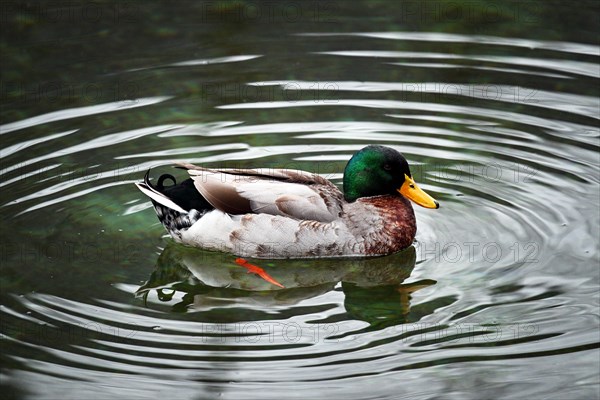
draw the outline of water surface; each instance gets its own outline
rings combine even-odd
[[[576,7],[563,2],[462,3],[427,2],[421,9],[402,2],[249,3],[105,4],[8,6],[2,26],[1,206],[1,390],[16,398],[264,398],[430,399],[439,398],[591,399],[599,397],[599,186],[598,5],[593,2]],[[418,230],[415,246],[389,257],[361,260],[256,261],[286,288],[282,290],[239,267],[232,256],[177,246],[166,236],[146,198],[133,185],[151,167],[153,176],[168,172],[173,159],[210,166],[299,168],[316,172],[340,184],[345,163],[354,152],[368,144],[383,144],[400,150],[410,162],[415,180],[442,204],[439,210],[416,209]]]

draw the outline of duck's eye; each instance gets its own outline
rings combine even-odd
[[[391,171],[392,168],[390,164],[384,164],[383,169],[387,171]]]

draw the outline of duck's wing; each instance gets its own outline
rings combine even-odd
[[[216,208],[231,214],[257,213],[286,216],[301,220],[313,220],[323,222],[330,222],[338,218],[342,210],[343,196],[340,190],[328,180],[318,175],[306,171],[282,169],[209,169],[195,166],[191,164],[179,163],[179,166],[188,170],[196,188],[207,201]]]

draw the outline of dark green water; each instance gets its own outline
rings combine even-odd
[[[224,399],[439,399],[596,399],[600,397],[599,265],[600,209],[598,4],[594,2],[328,2],[213,2],[197,3],[100,2],[2,3],[1,24],[0,206],[2,221],[0,245],[1,387],[3,398],[83,399],[146,398]],[[256,262],[287,288],[279,289],[235,264],[233,256],[200,251],[173,244],[158,223],[149,202],[133,185],[152,166],[154,176],[171,170],[171,160],[184,160],[208,166],[281,167],[315,171],[339,184],[345,163],[355,150],[372,143],[390,145],[405,154],[420,185],[442,203],[439,210],[416,209],[418,230],[415,246],[399,254],[376,259]]]

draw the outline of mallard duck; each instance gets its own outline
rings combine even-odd
[[[328,180],[316,174],[300,170],[278,169],[208,169],[185,163],[178,163],[178,167],[186,169],[190,177],[178,184],[172,175],[163,174],[153,186],[147,171],[143,182],[136,183],[137,187],[151,199],[158,218],[176,242],[206,249],[229,252],[242,257],[279,259],[284,258],[357,257],[388,255],[412,245],[416,232],[416,221],[410,200],[426,208],[439,208],[439,203],[418,187],[411,175],[408,163],[402,154],[391,148],[372,144],[355,153],[344,168],[343,192]],[[172,181],[172,185],[164,186],[166,180]]]

